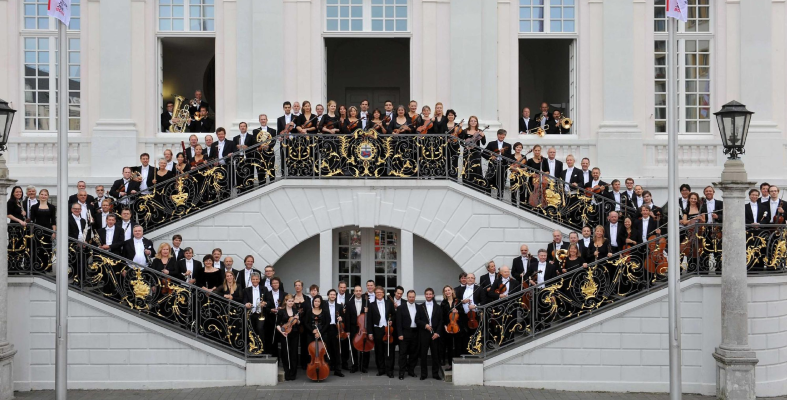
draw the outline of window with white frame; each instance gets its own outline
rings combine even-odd
[[[57,20],[47,16],[47,0],[23,0],[23,7],[22,60],[23,75],[24,120],[23,131],[55,131],[57,126],[58,76],[58,61]],[[80,64],[81,45],[79,37],[80,21],[80,0],[73,0],[72,5],[72,15],[68,30],[68,66],[68,89],[67,96],[69,107],[69,130],[76,131],[80,130],[80,109],[81,71]]]
[[[407,32],[409,28],[408,0],[325,0],[325,32]]]
[[[399,256],[400,252],[399,230],[384,228],[350,228],[336,232],[335,273],[334,277],[341,281],[346,281],[351,288],[357,285],[363,286],[366,280],[372,279],[377,286],[382,286],[387,292],[393,290],[399,284],[400,264]]]
[[[215,0],[158,0],[158,30],[164,32],[211,32],[215,31]]]
[[[677,43],[677,72],[679,132],[689,134],[705,134],[711,132],[711,59],[712,39],[709,0],[689,0],[688,19],[686,23],[678,22]],[[654,0],[654,7],[654,97],[654,127],[656,133],[667,133],[666,104],[668,93],[668,83],[666,79],[667,39],[668,20],[665,15],[665,0]]]
[[[575,22],[576,0],[519,0],[519,33],[574,33],[576,30]]]

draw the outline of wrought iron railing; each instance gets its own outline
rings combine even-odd
[[[624,250],[605,258],[568,271],[540,285],[518,290],[507,297],[488,302],[477,309],[479,327],[471,336],[467,349],[471,355],[484,358],[550,333],[566,325],[618,304],[627,299],[643,295],[666,286],[668,269],[666,247],[666,234]],[[681,228],[680,263],[682,279],[703,275],[717,275],[721,273],[723,261],[721,243],[721,224],[699,224],[692,227]],[[782,226],[747,226],[747,267],[750,274],[779,274],[787,272],[786,227]],[[520,282],[523,277],[513,277]]]
[[[90,297],[136,315],[232,354],[248,358],[262,355],[262,341],[252,328],[244,305],[217,295],[89,244],[69,238],[68,256],[69,272],[69,288]],[[25,227],[10,223],[8,233],[8,273],[12,276],[37,276],[55,282],[56,258],[64,256],[63,252],[56,249],[53,230],[30,223]]]
[[[635,210],[627,204],[619,204],[604,196],[572,188],[562,180],[498,155],[494,161],[488,161],[494,153],[447,134],[415,134],[379,135],[374,131],[358,130],[352,134],[294,134],[269,138],[264,142],[201,166],[149,188],[146,192],[128,196],[120,202],[132,210],[134,220],[148,232],[246,193],[277,178],[297,179],[449,179],[572,229],[580,231],[583,226],[604,224],[608,214],[617,208],[625,215],[636,215]],[[261,146],[278,144],[277,149],[264,150]],[[533,183],[543,177],[543,188]]]

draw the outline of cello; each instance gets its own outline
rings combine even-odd
[[[353,347],[360,352],[370,352],[374,347],[374,342],[368,339],[368,334],[366,326],[366,313],[363,313],[357,316],[357,324],[359,328],[358,332],[353,339]]]
[[[311,360],[307,367],[307,376],[312,380],[318,382],[327,379],[330,373],[330,367],[328,362],[326,362],[325,358],[327,354],[324,342],[320,333],[318,324],[319,316],[315,316],[315,326],[318,331],[317,333],[318,337],[308,346],[308,350]]]

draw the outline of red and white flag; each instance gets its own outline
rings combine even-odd
[[[71,0],[48,0],[48,15],[57,18],[64,24],[68,27],[70,22],[71,14]]]
[[[688,0],[666,0],[666,16],[677,19],[686,23],[687,19],[688,5]]]

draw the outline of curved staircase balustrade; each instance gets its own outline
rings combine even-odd
[[[227,352],[245,358],[262,356],[262,340],[252,329],[245,305],[238,303],[215,294],[89,244],[69,238],[69,248],[65,255],[55,249],[54,231],[28,222],[27,227],[16,224],[9,224],[8,260],[8,273],[12,276],[38,276],[54,282],[56,273],[56,258],[67,256],[69,265],[69,288],[125,311],[136,315]]]
[[[586,268],[578,267],[536,286],[521,289],[505,298],[486,303],[477,309],[479,326],[471,336],[468,345],[468,350],[472,356],[487,358],[510,348],[546,335],[564,326],[625,301],[666,287],[668,271],[665,234],[592,263],[588,263]],[[692,227],[682,227],[681,232],[680,256],[681,279],[704,275],[721,275],[723,260],[723,251],[721,247],[721,224],[698,224]],[[787,226],[770,227],[750,224],[747,228],[747,268],[750,275],[763,274],[779,274],[787,272],[785,265],[787,261]],[[520,282],[522,277],[512,277]]]
[[[459,183],[488,195],[496,195],[499,200],[528,211],[568,228],[579,231],[584,226],[603,225],[608,214],[618,207],[623,215],[635,215],[636,211],[627,204],[619,204],[604,196],[582,190],[564,190],[570,186],[563,180],[524,165],[511,169],[514,160],[496,155],[496,161],[488,161],[494,153],[447,134],[413,134],[379,135],[374,131],[357,130],[352,134],[323,135],[319,134],[291,134],[286,137],[276,136],[243,151],[239,151],[221,159],[217,159],[181,175],[156,184],[143,193],[130,195],[117,201],[132,210],[134,220],[148,232],[247,193],[276,179],[444,179]],[[533,180],[543,176],[545,184],[543,201],[529,202],[529,194],[534,191]],[[262,146],[280,143],[280,176],[276,178],[275,149],[261,156]],[[500,190],[511,194],[501,195]]]

